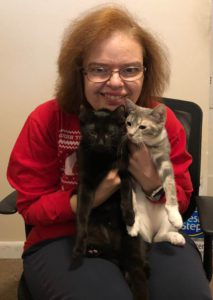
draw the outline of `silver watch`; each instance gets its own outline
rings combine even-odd
[[[152,201],[159,201],[165,194],[165,192],[163,186],[161,186],[159,187],[152,192],[151,195],[146,195],[147,198]]]

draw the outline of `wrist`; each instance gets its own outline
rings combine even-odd
[[[147,174],[142,174],[144,175],[140,177],[140,181],[139,183],[141,186],[145,194],[149,195],[153,194],[151,193],[157,189],[162,186],[162,182],[158,174],[153,174],[148,177]]]
[[[145,194],[147,198],[148,200],[149,198],[149,200],[154,202],[159,201],[165,196],[165,192],[163,187],[162,185],[160,186],[155,189],[150,193],[146,193],[145,191]]]

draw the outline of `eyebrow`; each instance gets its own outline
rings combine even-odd
[[[143,66],[143,62],[135,61],[133,62],[121,64],[121,67],[136,66]],[[91,62],[88,64],[88,68],[90,66],[99,66],[110,67],[113,65],[99,62]]]

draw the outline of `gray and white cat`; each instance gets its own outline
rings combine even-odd
[[[174,177],[173,168],[170,159],[170,145],[165,127],[166,113],[165,105],[161,104],[152,109],[140,107],[136,105],[130,100],[126,98],[126,105],[128,113],[126,120],[127,133],[130,141],[140,147],[144,144],[148,148],[161,180],[165,192],[166,202],[164,203],[155,204],[147,198],[140,185],[135,182],[135,188],[133,191],[133,205],[135,213],[135,223],[131,227],[127,226],[128,233],[132,236],[141,235],[146,242],[154,242],[167,241],[176,245],[185,245],[185,238],[177,231],[182,227],[183,223],[178,207],[178,202],[176,192],[176,187]]]

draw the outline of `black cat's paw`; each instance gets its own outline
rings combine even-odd
[[[91,258],[98,257],[100,256],[101,252],[98,248],[97,246],[90,245],[87,247],[86,256]]]
[[[73,270],[78,268],[82,265],[83,261],[83,257],[82,253],[75,250],[74,250],[72,254],[71,259],[70,269]]]
[[[72,252],[71,259],[71,263],[70,268],[72,269],[76,269],[81,265],[83,261],[84,251],[83,247],[78,246],[74,247],[74,248]]]

